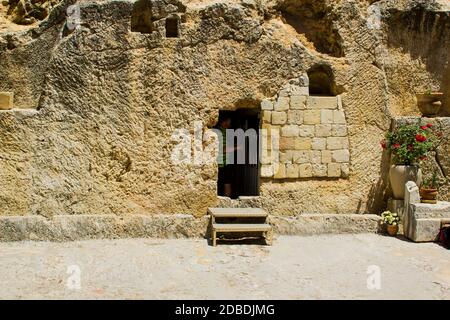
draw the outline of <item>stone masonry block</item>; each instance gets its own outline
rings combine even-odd
[[[311,151],[306,150],[303,150],[299,151],[294,151],[293,156],[293,162],[296,163],[300,164],[309,163],[311,160]]]
[[[281,128],[281,136],[284,137],[298,137],[299,135],[299,127],[296,125],[286,125],[282,127]]]
[[[313,125],[300,125],[299,128],[299,135],[302,137],[314,137],[315,133],[315,126]]]
[[[295,150],[310,150],[312,146],[312,143],[311,138],[299,137],[300,138],[295,138]]]
[[[328,165],[328,169],[327,176],[330,177],[340,177],[341,175],[341,165],[338,163],[331,163],[329,164]]]
[[[347,126],[343,124],[333,124],[332,127],[332,136],[339,137],[343,137],[347,136],[348,132],[347,130]]]
[[[328,150],[322,150],[322,163],[327,164],[332,162],[332,151]]]
[[[299,177],[302,178],[309,178],[313,176],[312,167],[313,166],[309,163],[304,163],[306,164],[300,164],[299,167]]]
[[[307,102],[307,108],[310,109],[337,109],[338,105],[338,102],[337,97],[333,97],[313,96],[309,96]]]
[[[303,123],[306,124],[320,124],[321,117],[321,113],[320,110],[305,110],[304,114],[304,118]]]
[[[321,123],[324,124],[333,124],[334,122],[334,114],[333,110],[326,109],[322,109],[324,110],[321,110]]]
[[[299,176],[299,165],[295,164],[287,164],[286,167],[286,177],[289,178],[298,178]]]
[[[286,165],[284,164],[278,164],[278,168],[274,174],[274,178],[277,179],[285,179],[286,177]]]
[[[293,155],[294,151],[289,150],[285,152],[280,152],[279,161],[284,164],[288,163],[292,163],[293,161]]]
[[[341,149],[343,150],[338,150],[332,151],[332,161],[335,162],[341,163],[345,163],[350,161],[350,154],[348,149]]]
[[[11,92],[0,92],[0,110],[6,110],[11,109],[14,107],[13,104],[13,93]]]
[[[322,155],[321,151],[317,150],[313,150],[312,152],[311,150],[311,163],[314,164],[321,164],[322,162]]]
[[[309,94],[309,87],[305,86],[292,86],[291,89],[291,96],[308,96]]]
[[[271,165],[262,165],[261,168],[261,177],[265,178],[269,178],[273,176],[273,166]]]
[[[312,166],[313,176],[318,177],[325,177],[327,176],[327,172],[328,168],[326,164],[312,164]]]
[[[295,148],[295,138],[291,137],[280,137],[279,149],[282,150],[294,150]]]
[[[286,124],[287,120],[287,114],[284,112],[283,112],[276,111],[272,112],[272,120],[271,118],[272,124],[277,125],[282,125]]]
[[[313,138],[312,141],[312,149],[315,150],[325,150],[326,148],[326,142],[327,142],[326,138]]]
[[[344,112],[341,110],[334,110],[333,113],[333,120],[335,124],[346,124],[346,121]]]
[[[301,110],[306,109],[306,100],[307,100],[306,96],[292,96],[290,99],[290,109],[295,110]]]
[[[287,111],[289,108],[289,97],[279,97],[275,103],[274,104],[274,110],[277,111]]]
[[[301,125],[303,122],[303,111],[299,110],[290,110],[287,112],[288,118],[287,122],[288,124],[292,124]]]
[[[274,157],[275,153],[274,153],[270,150],[262,150],[261,153],[261,164],[266,165],[270,164],[274,162]]]
[[[271,112],[269,111],[263,111],[262,114],[262,119],[263,123],[271,123]]]
[[[350,174],[350,168],[349,164],[345,163],[344,163],[342,164],[341,165],[341,176],[344,178],[348,178]]]
[[[274,106],[272,101],[265,99],[263,101],[262,99],[261,105],[261,109],[264,110],[273,110]]]
[[[328,137],[327,140],[327,149],[331,150],[348,149],[349,147],[348,138],[346,137]]]
[[[331,136],[331,124],[321,124],[319,125],[315,125],[315,136],[318,137],[327,137]]]

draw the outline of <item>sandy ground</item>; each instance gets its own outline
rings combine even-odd
[[[7,299],[216,299],[450,299],[450,251],[434,243],[417,244],[394,238],[371,234],[354,235],[336,235],[305,237],[279,237],[271,247],[254,244],[223,244],[216,247],[208,246],[205,240],[157,240],[150,239],[81,241],[68,243],[29,242],[0,243],[0,298]]]

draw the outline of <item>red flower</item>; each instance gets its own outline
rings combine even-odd
[[[431,128],[433,125],[434,124],[428,123],[427,126],[429,128]]]
[[[427,130],[429,128],[428,125],[423,125],[425,126],[421,126],[419,127],[423,130]]]
[[[395,143],[394,145],[393,143],[393,148],[396,149],[400,148],[401,145],[399,143]]]
[[[387,148],[387,145],[385,140],[382,140],[380,143],[382,148],[385,149]]]
[[[419,159],[422,161],[427,160],[427,157],[425,156],[421,156]]]
[[[427,140],[428,139],[424,136],[420,134],[417,134],[415,138],[417,142],[423,142]]]

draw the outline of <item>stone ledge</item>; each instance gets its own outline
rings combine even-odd
[[[149,216],[143,215],[126,216],[104,215],[66,215],[56,216],[51,219],[47,219],[41,216],[14,216],[0,217],[0,242],[29,240],[40,241],[67,241],[97,239],[138,238],[204,238],[208,232],[209,216],[199,218],[189,215],[179,214],[177,215],[153,215]],[[306,214],[293,217],[270,216],[269,221],[273,225],[276,233],[284,235],[307,235],[331,233],[373,233],[378,231],[378,216],[374,215],[340,214]]]
[[[446,218],[450,218],[450,202],[438,201],[437,204],[430,204],[420,203],[410,204],[413,208],[414,215],[415,219],[423,219]]]
[[[66,241],[109,238],[113,239],[118,238],[137,238],[142,237],[165,238],[186,238],[190,237],[197,238],[204,236],[208,225],[208,217],[196,218],[190,215],[177,214],[179,215],[154,215],[150,216],[142,215],[124,216],[124,217],[113,215],[66,215],[56,216],[51,219],[47,219],[41,216],[24,216],[0,217],[0,241],[17,241],[28,240],[51,241]]]
[[[270,222],[274,227],[276,233],[284,235],[305,235],[328,234],[351,233],[377,233],[379,230],[379,224],[380,216],[369,214],[365,215],[357,214],[305,214],[292,217],[272,216],[270,218]]]

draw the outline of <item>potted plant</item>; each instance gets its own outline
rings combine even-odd
[[[421,187],[419,191],[420,192],[421,202],[424,203],[437,204],[438,186],[437,176],[436,172],[433,172],[432,176],[428,178],[424,179],[424,180]]]
[[[381,143],[383,148],[391,151],[393,165],[390,167],[389,176],[394,198],[400,200],[404,199],[405,185],[406,181],[414,181],[419,187],[422,179],[422,174],[419,165],[420,161],[425,160],[428,152],[432,151],[436,147],[438,139],[432,128],[432,124],[423,125],[419,124],[412,124],[400,125],[391,132],[387,133],[385,139]]]
[[[386,211],[381,214],[381,219],[383,224],[387,226],[387,232],[390,236],[394,236],[397,235],[399,228],[400,218],[397,213],[393,213],[389,211]]]
[[[443,93],[441,92],[433,92],[430,88],[428,91],[422,94],[418,94],[416,95],[418,107],[424,117],[433,117],[437,115],[438,114],[442,104],[441,99],[442,101]]]

